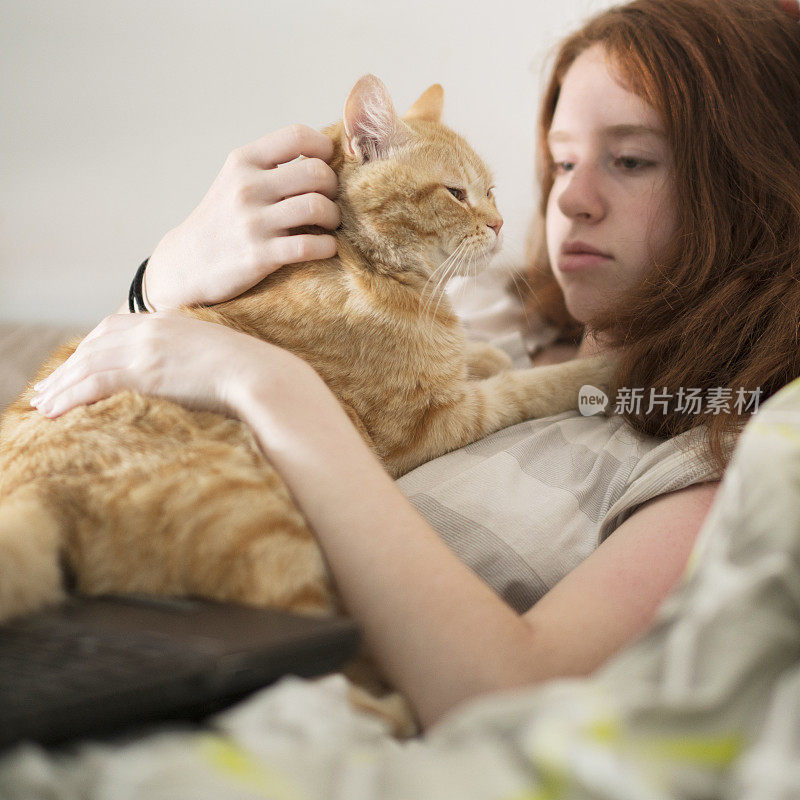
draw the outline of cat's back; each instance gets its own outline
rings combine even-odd
[[[217,313],[232,326],[289,350],[308,361],[334,389],[345,379],[355,386],[374,386],[379,379],[389,392],[396,391],[398,384],[424,384],[432,389],[433,383],[450,382],[463,371],[463,332],[447,301],[424,294],[424,282],[417,278],[399,279],[377,270],[343,241],[335,258],[281,267],[244,295],[210,309],[191,310],[194,315],[213,321]]]
[[[27,388],[4,412],[0,421],[0,494],[7,495],[20,485],[32,481],[100,487],[101,483],[154,478],[180,464],[225,458],[229,462],[252,468],[261,462],[257,446],[249,430],[238,421],[210,412],[192,411],[165,399],[124,391],[90,405],[78,406],[56,419],[47,418],[29,404],[34,392],[31,385],[44,377],[70,356],[81,340],[75,339],[61,346],[42,366]]]

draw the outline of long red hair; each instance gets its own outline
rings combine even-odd
[[[704,395],[718,387],[731,393],[760,391],[760,403],[800,373],[800,26],[772,0],[636,0],[600,13],[560,44],[541,103],[536,158],[541,197],[528,242],[529,306],[559,329],[563,340],[578,342],[584,327],[569,315],[546,254],[544,227],[545,211],[552,184],[552,158],[546,143],[563,79],[575,58],[592,45],[602,44],[630,90],[654,107],[663,120],[674,156],[679,221],[677,233],[638,285],[620,294],[613,309],[587,322],[587,327],[602,334],[610,346],[622,348],[615,384],[624,387],[675,394],[680,387],[701,389]],[[722,470],[728,463],[731,443],[753,409],[738,411],[731,401],[729,413],[685,413],[657,406],[648,414],[646,401],[638,412],[630,407],[622,414],[635,430],[658,437],[671,437],[705,423],[711,460]]]

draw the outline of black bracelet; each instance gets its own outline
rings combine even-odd
[[[130,286],[128,300],[129,309],[130,313],[136,313],[138,312],[149,313],[142,295],[142,285],[145,269],[149,261],[149,257],[142,262],[139,267]]]

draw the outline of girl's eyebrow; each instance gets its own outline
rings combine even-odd
[[[633,124],[621,124],[600,128],[600,133],[607,138],[615,139],[619,139],[635,135],[649,135],[654,136],[660,139],[666,139],[666,135],[663,130],[645,125]],[[568,131],[550,131],[547,138],[548,144],[551,144],[557,141],[570,141],[573,137]]]

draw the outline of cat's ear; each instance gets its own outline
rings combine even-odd
[[[439,84],[434,84],[425,91],[409,109],[404,116],[405,119],[419,119],[440,122],[443,104],[443,87]]]
[[[343,144],[346,153],[357,157],[363,162],[385,158],[391,150],[406,141],[410,132],[398,117],[387,89],[383,83],[373,75],[369,74],[360,78],[351,91],[345,102],[343,116],[344,129]]]

